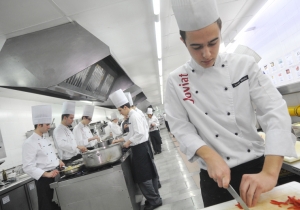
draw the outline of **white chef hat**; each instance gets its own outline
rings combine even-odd
[[[115,106],[117,108],[118,108],[129,102],[123,91],[120,89],[111,94],[110,95],[109,97]]]
[[[171,0],[172,2],[172,6],[175,17],[176,18],[179,29],[183,31],[193,31],[201,29],[215,22],[219,17],[218,9],[217,8],[217,4],[215,0]]]
[[[152,108],[148,108],[147,110],[147,114],[151,114],[152,116],[153,112],[153,109]]]
[[[131,94],[132,93],[128,92],[123,93],[125,94],[129,102],[130,106],[133,106],[133,102],[132,99]]]
[[[84,107],[82,116],[85,116],[92,117],[94,112],[94,106],[92,105],[85,105]]]
[[[71,101],[67,101],[63,103],[62,114],[62,115],[65,114],[70,114],[74,115],[75,113],[75,102]]]
[[[32,106],[32,120],[34,125],[43,124],[50,124],[52,120],[52,107],[49,105],[38,105],[36,106]]]
[[[117,115],[114,111],[112,114],[111,112],[111,120],[113,120],[118,119]]]

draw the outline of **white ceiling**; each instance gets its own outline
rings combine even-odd
[[[0,50],[5,39],[47,28],[72,21],[76,21],[82,26],[108,45],[116,58],[132,80],[135,83],[142,88],[149,101],[152,105],[161,105],[161,99],[158,72],[156,49],[153,8],[151,0],[40,0],[28,0],[24,1],[14,0],[0,0]],[[189,59],[189,54],[179,39],[178,28],[171,7],[170,0],[161,0],[162,49],[163,73],[164,85],[169,73],[184,63]],[[225,44],[228,44],[233,38],[253,16],[267,0],[217,0],[219,8],[220,16],[223,22],[222,36]],[[5,89],[1,89],[0,96],[5,92]],[[9,91],[9,94],[14,94],[14,91]],[[15,97],[20,97],[17,93]]]

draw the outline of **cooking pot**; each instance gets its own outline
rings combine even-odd
[[[101,141],[103,142],[97,142],[97,145],[96,143],[95,148],[107,147],[109,144],[108,143],[110,142],[106,141]]]
[[[84,153],[82,153],[84,163],[87,168],[99,167],[109,163],[112,163],[117,161],[121,158],[122,154],[122,148],[121,144],[114,144],[106,147],[103,147],[88,151]]]

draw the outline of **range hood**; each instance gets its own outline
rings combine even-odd
[[[129,88],[126,89],[118,88],[121,89],[125,92],[130,92],[133,100],[134,105],[136,105],[136,106],[147,99],[147,98],[140,87],[136,85],[133,85]],[[107,101],[103,102],[94,102],[94,105],[108,108],[115,109],[115,107],[111,100],[109,98]],[[116,90],[112,90],[113,93]]]
[[[7,39],[0,53],[0,86],[6,88],[18,90],[50,96],[60,98],[71,100],[86,100],[103,102],[107,100],[110,92],[120,89],[128,89],[134,84],[110,53],[110,50],[108,46],[78,24],[74,22],[8,39]]]

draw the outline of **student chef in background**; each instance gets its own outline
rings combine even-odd
[[[131,145],[132,159],[132,165],[133,175],[134,181],[138,184],[141,191],[144,196],[147,200],[144,210],[151,210],[158,207],[162,205],[162,201],[158,191],[158,176],[155,165],[151,157],[150,149],[147,142],[149,137],[148,132],[147,126],[143,120],[142,116],[135,111],[131,107],[127,98],[121,89],[109,95],[109,97],[115,106],[123,116],[129,115],[129,134],[123,138],[119,140],[113,142],[113,143],[122,141],[126,141],[123,145],[126,149]]]
[[[113,136],[113,138],[117,138],[116,137],[121,135],[123,134],[121,128],[118,124],[118,118],[116,113],[114,111],[111,115],[111,121],[112,119],[111,128],[111,132]]]
[[[52,120],[52,109],[50,105],[39,105],[32,107],[32,116],[33,124],[35,129],[33,133],[29,138],[25,140],[22,150],[22,158],[23,168],[24,172],[36,180],[36,185],[38,197],[38,202],[39,210],[59,210],[60,208],[56,203],[52,202],[53,194],[53,189],[50,188],[50,184],[54,182],[54,179],[59,173],[56,167],[61,167],[65,164],[60,160],[57,157],[50,141],[42,136],[43,134],[48,132],[50,128],[50,124]]]
[[[153,114],[153,110],[152,108],[148,108],[147,110],[148,120],[149,130],[149,134],[152,144],[154,150],[154,154],[160,154],[161,152],[161,145],[162,143],[160,134],[158,128],[160,124],[156,116],[154,115]]]
[[[93,136],[93,135],[88,125],[91,123],[94,111],[94,106],[90,105],[85,105],[83,111],[82,118],[81,122],[80,122],[74,127],[73,131],[74,137],[76,141],[77,145],[82,145],[86,147],[86,148],[90,150],[94,149],[94,146],[97,142],[97,140],[100,141],[100,138],[97,136]]]
[[[56,127],[53,132],[54,143],[55,142],[56,143],[56,147],[59,155],[66,165],[68,165],[75,160],[82,158],[80,151],[82,152],[86,152],[87,150],[86,146],[81,145],[77,145],[76,141],[72,132],[69,128],[68,126],[72,125],[73,119],[74,119],[75,109],[75,102],[69,101],[67,101],[63,103],[62,115],[61,118],[62,119],[61,124]]]
[[[200,183],[202,195],[205,207],[233,199],[226,189],[230,183],[249,207],[255,206],[261,194],[275,188],[284,156],[296,156],[295,147],[295,138],[291,133],[291,120],[287,110],[287,105],[269,79],[258,67],[253,57],[235,54],[218,54],[221,41],[221,29],[222,23],[217,10],[216,0],[172,0],[173,11],[180,30],[181,40],[188,50],[192,58],[187,63],[170,73],[166,86],[165,110],[167,114],[167,118],[172,132],[180,143],[181,150],[187,155],[188,160],[193,161],[198,160],[201,166]],[[251,103],[257,106],[257,117],[259,122],[266,134],[265,147],[263,141],[256,132],[254,110]]]

